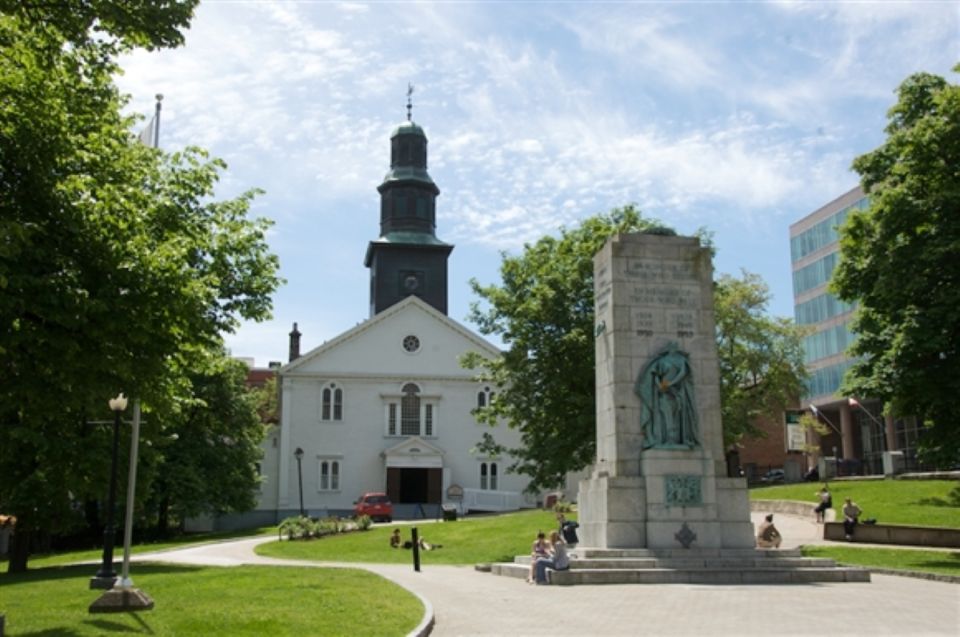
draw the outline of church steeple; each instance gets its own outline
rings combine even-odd
[[[413,293],[443,313],[447,313],[447,258],[454,247],[436,238],[436,199],[440,191],[427,172],[427,138],[422,128],[412,121],[412,86],[408,88],[407,119],[391,133],[391,151],[390,168],[378,189],[381,196],[380,237],[369,244],[364,264],[371,269],[370,303],[371,317]]]

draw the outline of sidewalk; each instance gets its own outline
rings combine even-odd
[[[470,567],[424,565],[419,574],[411,566],[304,562],[260,557],[253,553],[254,545],[274,539],[262,537],[135,556],[139,560],[230,566],[245,564],[296,565],[363,568],[392,580],[425,600],[436,621],[431,634],[437,637],[474,636],[576,635],[580,637],[643,635],[739,636],[755,633],[774,633],[779,637],[792,635],[843,636],[865,635],[957,636],[960,625],[960,585],[886,575],[873,575],[872,583],[754,586],[732,585],[617,585],[572,587],[530,586],[519,580],[479,572]],[[784,537],[784,548],[823,542],[820,528],[812,521],[776,513],[775,522]],[[757,524],[765,514],[755,513],[752,520]]]

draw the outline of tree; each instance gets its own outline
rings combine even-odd
[[[740,279],[725,274],[720,276],[715,287],[715,314],[721,386],[721,410],[725,444],[735,443],[744,438],[756,438],[764,435],[756,424],[759,417],[777,418],[785,406],[796,403],[802,391],[807,374],[803,358],[802,341],[805,331],[786,318],[771,317],[766,314],[770,296],[769,288],[760,276],[743,271]]]
[[[869,209],[851,213],[840,232],[841,258],[831,282],[833,291],[845,301],[858,303],[852,327],[857,337],[849,352],[857,359],[845,377],[842,391],[848,395],[880,397],[894,414],[916,415],[927,427],[919,443],[929,460],[946,466],[960,461],[960,410],[956,398],[960,391],[960,261],[960,120],[960,87],[932,74],[920,73],[908,77],[897,90],[898,100],[888,113],[887,140],[879,147],[852,162],[870,199]]]
[[[255,467],[263,455],[260,446],[265,433],[265,426],[257,413],[256,394],[245,386],[247,367],[243,362],[227,357],[221,349],[208,354],[205,360],[187,374],[191,387],[191,399],[177,405],[175,412],[160,418],[164,424],[164,436],[152,470],[153,476],[150,499],[157,512],[157,526],[161,535],[166,534],[170,517],[182,524],[185,519],[203,514],[211,515],[252,509],[256,503],[255,492],[260,479]]]
[[[483,371],[483,378],[499,387],[495,399],[477,414],[481,420],[493,425],[502,420],[521,433],[522,447],[508,450],[517,460],[509,469],[532,477],[530,489],[556,487],[568,473],[593,463],[595,452],[595,420],[593,286],[593,255],[611,235],[653,228],[659,224],[643,217],[632,205],[584,220],[574,229],[561,228],[559,237],[546,236],[524,247],[522,256],[503,255],[501,267],[502,285],[485,285],[471,279],[471,289],[490,306],[484,309],[476,302],[471,305],[471,319],[483,334],[499,334],[508,348],[499,358],[489,360],[473,354],[464,359],[465,366]],[[505,451],[488,432],[479,450],[494,453]]]
[[[216,201],[213,188],[224,165],[197,148],[170,155],[138,144],[130,131],[136,119],[119,114],[125,101],[112,82],[117,51],[135,44],[161,46],[182,40],[170,34],[186,25],[182,9],[196,3],[163,1],[151,9],[146,1],[123,3],[72,0],[58,3],[0,3],[0,311],[0,509],[18,516],[9,571],[25,570],[31,534],[38,529],[54,532],[82,523],[77,504],[101,495],[107,482],[110,430],[89,422],[109,418],[105,400],[123,390],[161,413],[190,396],[187,375],[241,318],[260,320],[270,315],[270,296],[279,283],[276,257],[270,254],[265,239],[266,221],[247,218],[254,190],[228,201]]]
[[[474,302],[471,317],[483,334],[499,334],[508,348],[499,358],[489,360],[473,354],[464,358],[466,367],[482,370],[481,379],[496,384],[499,392],[487,407],[477,410],[479,419],[493,426],[502,421],[521,432],[522,447],[507,450],[488,431],[476,449],[482,453],[510,453],[518,460],[509,468],[531,477],[530,489],[553,488],[561,484],[568,472],[580,470],[595,461],[595,370],[593,296],[593,255],[611,235],[642,230],[671,233],[630,206],[584,220],[577,229],[561,229],[559,238],[545,236],[516,257],[504,255],[501,267],[502,284],[483,286],[472,280],[473,291],[490,305],[485,310]],[[725,437],[729,441],[760,434],[751,420],[762,414],[772,415],[797,398],[805,374],[799,347],[802,334],[786,320],[763,317],[770,291],[758,276],[745,273],[742,280],[722,276],[717,286],[717,322],[721,364],[721,384]],[[701,239],[709,246],[709,237],[700,230]]]

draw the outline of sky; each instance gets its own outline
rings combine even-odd
[[[169,152],[196,144],[228,162],[216,195],[225,198],[260,187],[251,214],[274,220],[268,239],[286,282],[275,294],[272,320],[245,324],[225,338],[233,356],[254,358],[257,366],[287,360],[288,334],[297,321],[305,353],[369,318],[369,271],[362,265],[368,242],[379,236],[379,185],[389,167],[389,134],[406,116],[406,87],[413,84],[413,119],[428,134],[429,173],[442,191],[437,201],[437,237],[456,246],[449,260],[449,316],[470,329],[471,277],[483,284],[498,283],[502,253],[519,254],[525,244],[627,203],[685,235],[704,227],[714,234],[716,274],[758,273],[771,286],[770,314],[793,316],[788,226],[858,185],[851,160],[883,143],[887,110],[894,104],[896,87],[913,72],[931,72],[958,82],[951,69],[960,59],[960,2],[272,2],[208,0],[198,7],[182,48],[154,52],[138,51],[122,59],[121,90],[130,95],[129,111],[152,115],[155,93],[163,94],[159,145]]]

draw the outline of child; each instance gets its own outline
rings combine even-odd
[[[390,544],[391,548],[399,548],[402,544],[400,532],[399,528],[393,530],[393,532],[390,538]]]

